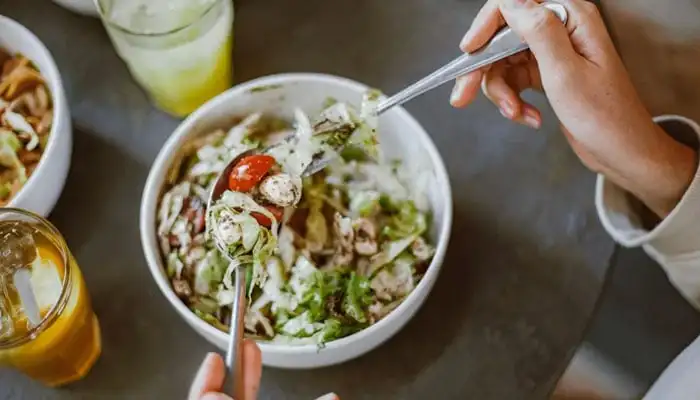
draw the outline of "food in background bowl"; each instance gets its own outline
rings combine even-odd
[[[43,77],[30,60],[20,54],[12,55],[0,48],[0,206],[5,206],[24,185],[35,170],[42,156],[47,144],[53,121],[53,110],[50,93]]]
[[[378,322],[393,310],[412,292],[430,264],[434,251],[427,238],[429,207],[424,193],[409,190],[399,162],[378,163],[369,158],[361,147],[350,146],[327,170],[303,180],[301,202],[282,220],[280,233],[267,229],[282,214],[262,211],[267,205],[257,205],[248,211],[239,206],[232,218],[241,223],[226,227],[235,245],[234,255],[246,252],[248,308],[245,319],[245,329],[249,336],[273,342],[320,345],[350,335]],[[217,130],[187,143],[181,157],[172,168],[158,209],[157,230],[162,255],[173,290],[196,315],[220,330],[227,331],[230,323],[230,308],[234,298],[231,275],[239,260],[230,264],[218,251],[205,228],[206,202],[214,180],[232,158],[245,151],[269,146],[292,133],[289,122],[261,113],[254,113],[238,121],[228,132]],[[254,203],[254,196],[233,192],[224,193],[246,198],[246,202],[231,199],[235,204]],[[297,127],[307,120],[297,112]]]

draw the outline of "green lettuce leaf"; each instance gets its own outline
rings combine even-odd
[[[0,129],[0,164],[8,168],[14,169],[17,175],[17,178],[20,184],[24,184],[27,179],[26,169],[18,157],[17,152],[21,149],[22,144],[13,132],[4,129]]]
[[[346,282],[345,293],[342,305],[342,308],[346,315],[352,318],[359,323],[367,323],[367,317],[365,311],[366,308],[372,301],[370,289],[370,283],[368,279],[351,272],[349,277]]]

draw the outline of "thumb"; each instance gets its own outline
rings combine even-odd
[[[501,12],[505,21],[529,46],[531,51],[542,68],[547,70],[561,66],[562,61],[570,60],[577,56],[570,39],[565,25],[558,19],[554,13],[532,0],[502,0],[500,6]]]
[[[205,358],[191,386],[188,398],[190,400],[199,400],[206,392],[216,392],[220,391],[225,379],[225,365],[221,355],[214,353],[209,353]]]

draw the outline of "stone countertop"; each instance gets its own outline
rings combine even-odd
[[[432,136],[447,165],[453,187],[455,212],[452,239],[442,274],[423,308],[397,336],[368,355],[342,365],[310,371],[264,370],[260,399],[308,399],[333,390],[346,399],[465,399],[538,399],[547,397],[581,339],[602,290],[614,246],[598,222],[593,203],[594,176],[581,165],[566,144],[553,113],[541,96],[530,96],[530,100],[543,109],[545,125],[538,133],[508,122],[482,98],[467,110],[454,110],[448,105],[449,87],[444,86],[406,105]],[[0,372],[0,399],[184,398],[188,385],[204,354],[214,348],[190,329],[170,307],[150,277],[139,242],[138,217],[141,192],[151,161],[179,121],[153,108],[115,53],[99,21],[67,12],[45,0],[0,0],[0,12],[17,20],[35,32],[53,53],[62,74],[76,128],[72,165],[65,191],[50,218],[61,230],[83,270],[103,331],[103,356],[85,380],[60,390],[47,389],[7,370]],[[385,0],[325,1],[240,0],[236,2],[235,63],[237,82],[272,73],[295,71],[325,72],[353,78],[392,93],[457,55],[457,44],[482,1]]]

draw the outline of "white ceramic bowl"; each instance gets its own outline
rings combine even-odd
[[[46,80],[54,108],[54,120],[45,151],[36,169],[25,185],[10,201],[8,206],[26,209],[46,217],[51,212],[63,189],[69,168],[72,148],[72,129],[70,115],[61,79],[58,70],[50,53],[38,38],[27,29],[15,21],[0,15],[0,47],[11,53],[21,53],[33,62]]]
[[[56,3],[65,8],[69,10],[83,15],[95,17],[100,17],[94,0],[52,0]]]
[[[197,135],[209,132],[214,128],[225,127],[232,117],[245,115],[257,111],[262,111],[291,118],[295,106],[312,115],[319,113],[324,100],[330,97],[358,105],[367,86],[342,78],[316,74],[284,74],[261,78],[236,86],[205,104],[186,119],[175,131],[163,147],[153,164],[145,186],[141,205],[140,226],[142,244],[151,273],[163,293],[180,315],[200,334],[222,350],[226,349],[227,335],[196,317],[174,293],[167,278],[160,254],[156,234],[156,212],[166,173],[178,151],[187,140]],[[264,365],[285,368],[312,368],[340,363],[356,357],[378,346],[399,331],[411,318],[426,299],[440,271],[449,238],[452,220],[452,207],[451,190],[446,170],[439,154],[428,135],[415,119],[400,107],[380,116],[380,142],[387,156],[402,158],[417,168],[430,170],[434,175],[429,188],[429,198],[434,215],[431,233],[437,245],[436,254],[427,272],[416,288],[400,306],[378,323],[358,333],[329,343],[322,350],[313,345],[295,346],[260,342]],[[250,89],[268,87],[265,91]]]

